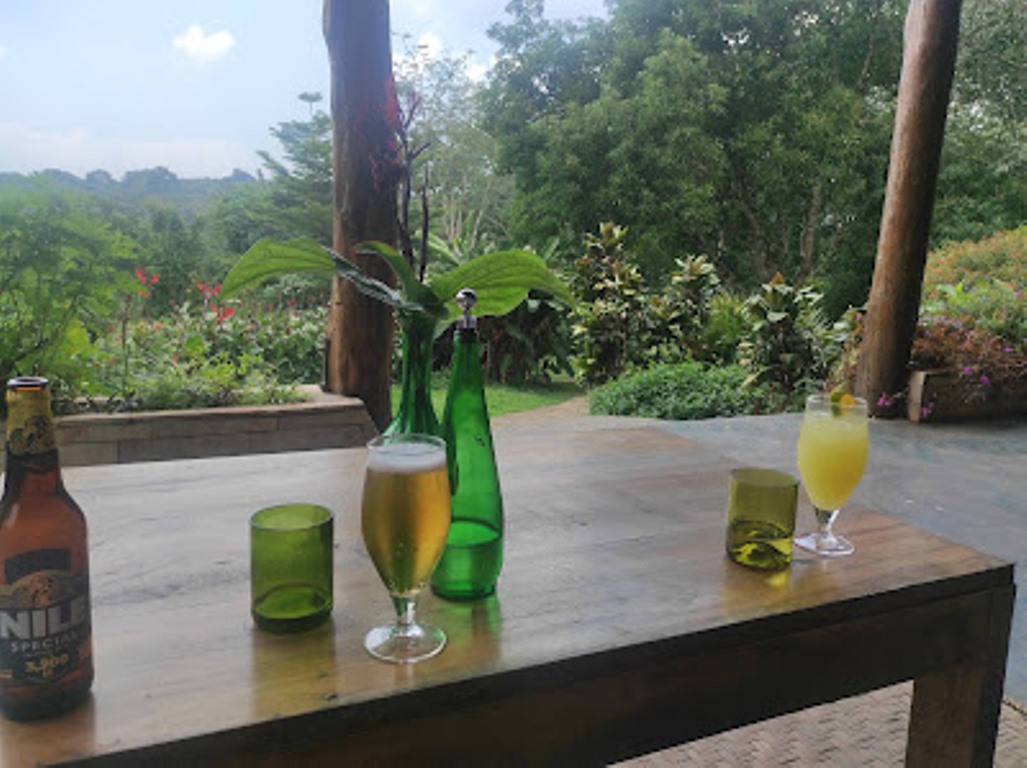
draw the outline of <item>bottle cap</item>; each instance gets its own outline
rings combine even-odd
[[[477,297],[475,291],[469,288],[464,288],[457,292],[456,297],[456,302],[459,308],[463,311],[463,315],[457,322],[458,328],[463,328],[472,329],[476,327],[476,319],[472,316],[472,311],[477,302]]]

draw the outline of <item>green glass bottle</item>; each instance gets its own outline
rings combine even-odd
[[[455,330],[452,371],[443,418],[442,433],[446,442],[452,497],[452,521],[445,551],[432,579],[433,590],[441,597],[458,600],[484,597],[493,594],[502,565],[503,553],[503,505],[486,401],[480,359],[480,344],[472,309],[477,300],[473,291],[466,288],[457,294],[457,301],[464,313]]]

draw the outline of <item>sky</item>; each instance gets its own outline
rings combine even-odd
[[[317,91],[327,99],[329,90],[328,59],[321,28],[322,0],[177,0],[168,3],[133,0],[0,0],[0,172],[28,173],[55,167],[81,176],[100,168],[120,179],[126,171],[165,166],[181,178],[224,177],[237,168],[255,174],[260,165],[256,151],[279,149],[268,129],[284,121],[305,119],[310,108],[298,99],[299,93]],[[506,20],[505,0],[390,0],[394,57],[405,49],[404,39],[455,53],[473,51],[476,68],[485,68],[495,47],[485,34],[491,23]],[[603,0],[546,0],[546,16],[557,20],[605,15]]]

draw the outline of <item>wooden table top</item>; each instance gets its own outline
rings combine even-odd
[[[315,723],[364,727],[368,721],[414,717],[425,708],[485,698],[601,660],[617,649],[698,651],[714,645],[763,638],[863,612],[899,611],[934,600],[1012,583],[1012,566],[870,510],[845,509],[837,525],[858,547],[852,557],[826,561],[798,553],[790,570],[770,575],[744,569],[725,558],[723,544],[729,463],[658,427],[549,430],[544,427],[496,433],[506,512],[506,560],[496,597],[475,604],[448,603],[425,593],[419,602],[419,614],[446,629],[450,644],[439,657],[403,668],[372,660],[361,647],[365,631],[391,614],[391,606],[360,539],[359,504],[365,451],[357,449],[65,469],[66,483],[90,521],[96,679],[91,700],[66,716],[39,723],[0,722],[0,764],[14,767],[79,758],[174,754],[174,745],[250,739],[264,727],[268,743],[305,718]],[[304,634],[278,637],[255,629],[248,613],[248,516],[260,507],[290,500],[325,504],[336,512],[335,609],[330,623]],[[811,509],[801,503],[799,527],[812,527]]]

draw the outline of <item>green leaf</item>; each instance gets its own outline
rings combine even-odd
[[[443,315],[445,311],[440,301],[432,290],[420,282],[406,259],[394,248],[384,243],[375,240],[359,244],[358,249],[363,253],[372,253],[381,257],[388,263],[397,277],[402,295],[407,306],[402,307],[386,299],[382,299],[398,309],[423,312],[437,317]],[[340,271],[341,275],[356,282],[356,280]],[[333,252],[333,256],[338,264],[340,257]],[[419,304],[419,309],[413,306]]]
[[[243,290],[257,286],[270,279],[300,272],[323,274],[330,276],[336,271],[330,252],[311,238],[303,238],[282,242],[265,238],[260,240],[242,255],[229,272],[222,284],[220,295],[222,300],[229,298]]]
[[[337,272],[340,276],[349,281],[363,294],[387,304],[401,312],[427,314],[432,314],[423,304],[407,300],[399,289],[394,288],[376,278],[367,275],[351,262],[332,252],[332,258]]]
[[[440,301],[444,302],[447,312],[445,323],[451,322],[460,316],[461,312],[455,301],[456,292],[464,288],[471,288],[477,293],[478,301],[474,313],[479,316],[502,315],[514,310],[524,299],[531,289],[545,291],[570,305],[574,301],[569,290],[553,273],[539,256],[524,249],[494,252],[478,257],[436,277],[431,284],[431,288]]]

